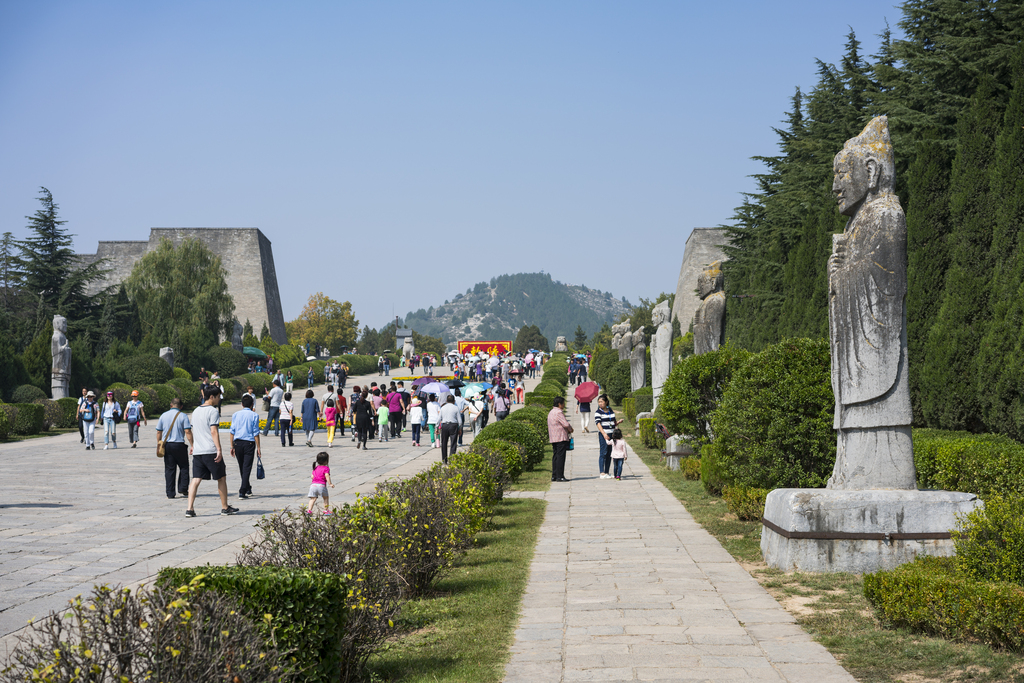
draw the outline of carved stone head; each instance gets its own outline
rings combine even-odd
[[[721,267],[721,262],[717,261],[708,265],[701,273],[698,277],[698,288],[699,298],[704,299],[713,293],[722,291],[724,284],[724,276]]]
[[[66,318],[60,315],[54,315],[52,324],[54,330],[66,335],[67,331],[67,323]]]
[[[886,116],[880,116],[871,120],[857,137],[848,140],[841,151],[835,156],[833,165],[834,179],[832,190],[837,200],[841,214],[852,216],[866,200],[871,201],[875,196],[894,193],[895,174],[894,153],[888,130]]]
[[[658,326],[664,323],[669,323],[671,313],[668,300],[664,300],[655,306],[652,312],[652,322],[654,326]]]

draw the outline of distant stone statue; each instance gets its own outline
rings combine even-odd
[[[167,363],[173,371],[175,365],[174,356],[174,349],[170,347],[162,347],[159,352],[159,356]]]
[[[916,489],[916,477],[911,436],[912,409],[909,396],[906,312],[907,272],[907,231],[905,215],[895,192],[894,154],[885,116],[873,118],[858,136],[848,141],[834,159],[834,190],[841,214],[852,217],[842,234],[833,235],[833,251],[829,261],[829,309],[832,383],[836,401],[834,426],[837,431],[837,459],[828,489]]]
[[[233,329],[233,334],[231,342],[232,348],[239,352],[243,352],[243,326],[235,319]]]
[[[563,336],[557,336],[556,341],[554,352],[567,352],[568,350],[566,338]]]
[[[633,334],[631,330],[631,324],[628,320],[620,324],[621,337],[618,352],[619,360],[629,360],[633,345]]]
[[[642,326],[637,330],[632,333],[632,348],[629,355],[630,364],[631,390],[635,391],[646,385],[646,346],[644,343],[644,327]]]
[[[411,358],[415,352],[413,338],[411,335],[404,338],[402,353],[404,358],[407,359]]]
[[[652,312],[652,321],[655,326],[655,332],[651,339],[652,386],[653,394],[653,407],[657,408],[661,392],[672,368],[672,339],[671,310],[667,299],[655,306]]]
[[[51,395],[54,400],[70,396],[68,390],[71,372],[71,349],[66,335],[67,331],[67,321],[63,316],[54,315],[52,325],[54,330],[51,340],[52,366],[51,373]]]
[[[698,278],[698,294],[702,301],[693,318],[694,354],[698,355],[717,350],[722,342],[723,327],[726,299],[723,291],[724,277],[721,268],[721,262],[716,261],[707,266]]]
[[[620,347],[622,338],[622,324],[616,324],[611,326],[612,335],[611,345],[611,349],[618,351]],[[620,354],[620,361],[621,359],[621,352]]]

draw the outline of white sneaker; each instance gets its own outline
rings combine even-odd
[[[109,446],[110,445],[105,445],[103,450],[108,450]]]

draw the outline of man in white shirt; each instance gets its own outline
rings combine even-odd
[[[459,411],[456,405],[454,396],[449,394],[444,405],[441,406],[440,411],[439,421],[441,432],[441,440],[442,462],[447,465],[449,449],[453,455],[457,448],[457,438],[460,430]]]
[[[458,445],[463,446],[463,432],[467,414],[469,411],[469,406],[465,398],[462,397],[460,389],[454,389],[455,405],[459,412],[459,421],[460,425],[458,433]]]
[[[274,378],[273,385],[269,393],[269,409],[263,432],[263,436],[267,436],[272,422],[274,423],[274,428],[275,436],[279,436],[281,407],[284,393],[280,379]]]
[[[193,441],[189,450],[192,457],[193,477],[189,487],[186,517],[195,517],[194,504],[199,484],[203,480],[213,479],[217,481],[218,490],[222,506],[221,515],[229,515],[237,513],[238,509],[227,504],[226,468],[223,457],[219,433],[219,417],[220,389],[209,385],[204,392],[205,403],[194,411],[191,418]]]

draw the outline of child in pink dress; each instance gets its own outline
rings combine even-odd
[[[332,447],[333,443],[337,420],[339,416],[339,412],[335,404],[334,399],[327,399],[324,413],[325,423],[328,433],[328,447]]]
[[[309,503],[306,513],[311,515],[317,496],[323,498],[324,514],[330,514],[329,499],[327,487],[333,488],[336,486],[331,482],[330,473],[330,469],[328,465],[330,455],[326,452],[321,452],[316,456],[316,460],[313,465],[312,480],[308,495],[309,499]]]
[[[614,468],[614,478],[619,481],[621,478],[623,464],[627,457],[626,443],[623,438],[622,433],[620,429],[615,429],[612,434],[611,447],[611,456]]]

